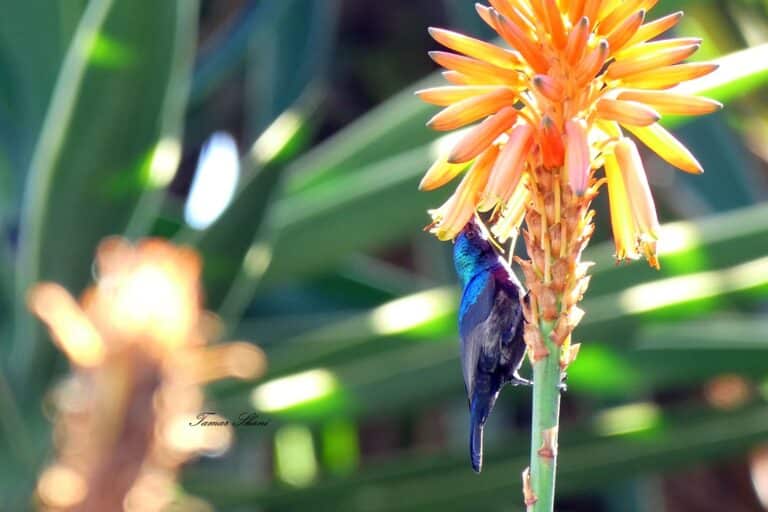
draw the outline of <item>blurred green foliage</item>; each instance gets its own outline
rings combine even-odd
[[[163,236],[195,246],[204,256],[207,306],[221,315],[230,334],[259,343],[267,352],[271,369],[261,382],[219,384],[210,390],[214,408],[232,417],[255,408],[270,419],[268,428],[238,430],[238,443],[225,461],[209,460],[189,469],[185,488],[210,500],[218,510],[477,510],[519,510],[519,473],[525,467],[527,393],[506,391],[489,434],[487,468],[479,478],[471,473],[465,455],[465,416],[455,334],[457,295],[446,248],[420,232],[428,208],[439,204],[447,192],[418,193],[415,186],[434,155],[435,135],[422,126],[433,110],[411,94],[437,78],[408,83],[429,65],[414,34],[430,22],[485,35],[468,1],[399,2],[393,14],[374,1],[252,0],[222,8],[220,3],[189,0],[2,1],[0,36],[0,329],[0,422],[3,432],[0,466],[0,510],[25,510],[38,470],[50,452],[50,427],[43,415],[46,390],[64,370],[61,359],[24,306],[26,289],[37,280],[54,280],[77,292],[90,280],[93,249],[104,235]],[[663,251],[661,273],[637,264],[614,266],[605,207],[599,213],[597,241],[587,257],[597,263],[577,338],[586,342],[570,376],[561,441],[563,510],[647,510],[656,497],[633,491],[646,477],[724,457],[737,458],[768,438],[764,380],[768,377],[768,321],[764,315],[768,286],[768,209],[765,186],[768,124],[768,2],[757,0],[724,1],[662,0],[653,15],[684,8],[688,13],[679,33],[706,37],[706,57],[717,57],[747,48],[752,52],[708,93],[729,103],[725,112],[685,124],[670,120],[709,171],[704,177],[681,176],[656,160],[648,167],[665,220],[671,245]],[[182,209],[201,144],[224,124],[238,136],[241,174],[234,198],[222,215],[203,231],[187,226]],[[702,390],[725,373],[740,376],[750,393],[731,410],[718,409]],[[394,88],[403,89],[334,134],[356,92],[376,104]],[[618,502],[606,482],[630,482]],[[424,67],[409,74],[414,60]]]

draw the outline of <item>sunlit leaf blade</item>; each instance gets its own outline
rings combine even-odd
[[[397,459],[371,467],[350,478],[329,479],[304,489],[260,489],[236,480],[214,481],[190,475],[187,485],[221,507],[245,506],[256,503],[274,510],[294,510],[311,506],[313,510],[360,511],[361,491],[372,498],[365,500],[365,510],[384,511],[464,510],[513,504],[519,501],[518,485],[510,485],[510,475],[517,475],[527,462],[526,443],[522,437],[508,438],[488,449],[490,455],[480,478],[471,473],[464,452],[450,456],[404,455]],[[636,476],[645,472],[684,467],[700,462],[739,454],[768,437],[768,409],[762,403],[733,413],[719,413],[705,410],[685,411],[659,416],[651,423],[646,423],[630,433],[612,435],[596,432],[585,424],[579,432],[572,424],[560,440],[560,492],[562,496],[586,490],[596,490],[607,484]]]
[[[305,146],[324,93],[322,84],[334,38],[337,12],[336,1],[308,6],[301,2],[289,2],[280,7],[279,16],[252,36],[253,50],[249,56],[248,126],[254,133],[254,140],[241,161],[243,176],[236,198],[218,221],[201,234],[185,229],[177,235],[178,240],[196,243],[207,262],[204,279],[208,295],[208,304],[229,319],[238,317],[253,294],[253,288],[269,262],[271,241],[262,236],[261,229],[269,208],[282,180],[283,165]],[[303,18],[308,24],[297,37],[295,21]]]
[[[665,321],[670,318],[698,318],[726,304],[753,304],[768,291],[768,267],[763,251],[753,243],[768,234],[763,205],[690,223],[666,225],[663,230],[678,245],[662,250],[664,261],[671,260],[664,275],[654,271],[646,276],[643,264],[615,266],[611,259],[612,245],[605,244],[592,250],[588,256],[597,260],[593,275],[597,290],[591,290],[582,306],[588,313],[575,333],[577,339],[587,341],[582,359],[572,367],[574,386],[584,385],[585,390],[603,393],[638,390],[640,382],[629,375],[629,371],[648,376],[654,374],[654,358],[646,366],[643,354],[632,363],[621,353],[592,351],[595,341],[610,347],[629,347],[642,324],[651,321]],[[429,371],[432,394],[459,387],[460,380],[451,369],[456,364],[456,318],[458,295],[452,287],[429,290],[395,300],[374,309],[308,332],[296,338],[284,340],[270,352],[270,376],[316,367],[327,367],[338,373],[340,381],[354,390],[355,402],[365,410],[374,410],[393,405],[407,396],[410,403],[416,400],[417,383]],[[594,375],[608,376],[622,368],[630,368],[621,382],[593,379]],[[716,365],[702,366],[708,372],[716,372]],[[395,386],[389,396],[385,381]],[[230,391],[245,391],[248,386],[238,386]],[[670,376],[659,375],[660,381]]]
[[[265,281],[284,279],[288,275],[296,276],[327,268],[352,251],[377,247],[401,238],[403,233],[414,232],[414,228],[427,223],[425,212],[431,202],[446,194],[442,191],[432,195],[415,193],[421,173],[429,165],[431,156],[428,148],[417,148],[336,178],[323,186],[314,187],[311,192],[288,195],[276,204],[272,225],[275,236],[274,258],[266,276]],[[324,243],[326,228],[345,235],[332,244]],[[300,249],[313,247],[311,255]]]
[[[1,179],[0,190],[6,185],[12,188],[7,191],[7,199],[14,203],[8,207],[15,211],[19,205],[24,178],[61,62],[87,1],[79,0],[52,3],[46,0],[33,0],[21,2],[8,2],[3,5],[3,15],[0,19],[0,151],[8,167],[0,170]]]

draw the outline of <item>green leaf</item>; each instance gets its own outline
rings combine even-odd
[[[628,353],[616,352],[615,347],[629,347],[640,327],[648,322],[664,322],[670,319],[699,318],[726,305],[753,304],[768,292],[767,260],[753,240],[765,238],[768,227],[765,206],[757,206],[691,223],[679,223],[664,227],[680,245],[661,260],[701,253],[704,264],[692,265],[681,259],[663,275],[651,270],[646,274],[642,263],[617,267],[611,261],[612,244],[605,244],[592,250],[588,257],[598,255],[593,280],[599,289],[589,291],[582,307],[587,313],[575,334],[577,340],[586,340],[583,357],[571,369],[574,388],[603,395],[640,392],[644,384],[668,380],[675,376],[655,370],[660,359],[647,351]],[[348,410],[366,414],[392,407],[410,407],[460,387],[460,379],[453,369],[456,364],[456,319],[459,293],[452,286],[429,290],[401,298],[365,312],[285,340],[269,352],[271,377],[312,368],[328,368],[346,388]],[[233,396],[248,391],[250,385],[245,382],[221,391],[220,396]],[[702,368],[707,376],[716,371],[721,354],[714,354]],[[735,368],[753,371],[749,360],[734,362]],[[684,366],[686,359],[682,356],[660,361]],[[417,385],[426,376],[431,384],[428,390]],[[596,342],[613,349],[590,349]],[[308,411],[303,417],[313,417],[316,412]],[[593,379],[593,375],[601,372],[601,379]],[[239,408],[245,398],[240,394]]]
[[[0,170],[3,174],[9,170],[11,178],[8,182],[14,188],[11,198],[19,198],[24,178],[61,62],[85,5],[85,0],[56,1],[44,0],[32,0],[21,2],[5,2],[0,20],[0,120],[0,143],[9,168]],[[14,199],[13,210],[19,207],[18,200]]]
[[[527,440],[508,435],[500,443],[486,447],[486,462],[481,478],[472,473],[464,452],[447,455],[404,454],[393,460],[372,465],[348,478],[329,478],[305,489],[273,487],[261,489],[236,478],[215,481],[192,472],[187,479],[187,486],[221,507],[249,506],[256,503],[276,511],[302,509],[344,511],[460,511],[513,506],[522,500],[517,476],[528,463]],[[768,438],[768,408],[761,403],[729,414],[702,409],[683,411],[665,415],[650,404],[645,408],[655,416],[639,417],[640,408],[622,410],[625,420],[635,422],[634,432],[610,433],[587,424],[576,430],[570,425],[561,433],[559,463],[559,495],[566,496],[589,490],[602,490],[607,485],[646,473],[680,468],[710,460],[740,455],[756,443]]]
[[[173,177],[180,154],[181,120],[185,104],[195,38],[197,2],[190,0],[158,3],[150,0],[94,0],[88,5],[63,63],[30,168],[21,227],[16,288],[17,303],[13,360],[15,369],[22,372],[35,368],[33,375],[38,376],[53,352],[42,341],[22,302],[32,283],[43,280],[57,281],[73,291],[79,291],[89,278],[94,250],[99,240],[106,236],[126,231],[135,236],[146,233],[160,203],[160,189]],[[35,385],[44,385],[43,379],[36,379]]]
[[[196,244],[206,262],[203,279],[206,290],[208,307],[217,311],[233,324],[253,296],[253,290],[270,260],[271,242],[261,229],[282,180],[284,162],[292,158],[306,143],[324,93],[321,82],[329,57],[335,33],[337,1],[313,5],[308,16],[306,3],[292,2],[268,2],[263,6],[275,12],[269,23],[259,24],[259,30],[251,35],[248,64],[247,125],[257,136],[241,159],[241,180],[233,202],[216,222],[203,232],[196,232],[186,226],[175,235],[178,242]],[[298,18],[307,24],[297,35],[295,22]]]

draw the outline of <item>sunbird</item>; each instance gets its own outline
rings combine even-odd
[[[530,385],[529,381],[518,375],[526,352],[526,345],[523,338],[524,326],[522,303],[526,296],[523,287],[507,262],[491,243],[489,233],[474,219],[456,237],[453,254],[455,267],[463,287],[459,316],[459,330],[461,341],[461,356],[463,376],[469,402],[470,416],[470,438],[469,442],[471,463],[474,471],[479,473],[482,467],[483,445],[483,429],[502,387],[509,383],[513,385]]]

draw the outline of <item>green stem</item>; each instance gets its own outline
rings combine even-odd
[[[560,391],[561,376],[560,359],[560,347],[551,341],[550,335],[554,326],[554,322],[541,322],[541,335],[550,354],[534,364],[532,431],[530,473],[530,484],[537,501],[528,507],[528,512],[552,512],[554,508],[555,486],[557,455],[557,434],[559,426]],[[546,431],[553,434],[550,454],[544,444]]]

